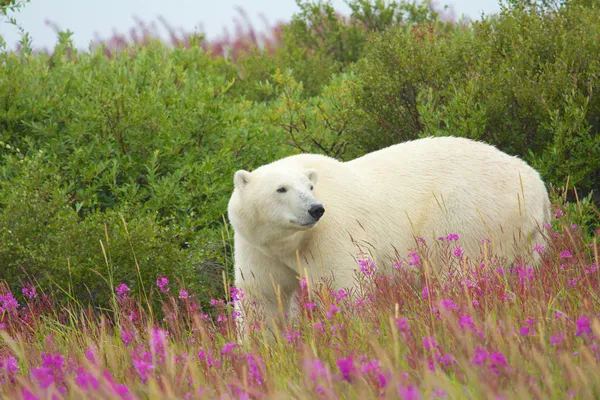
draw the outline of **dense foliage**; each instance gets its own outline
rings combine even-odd
[[[511,0],[498,15],[471,22],[449,21],[428,4],[351,0],[352,15],[343,18],[327,3],[299,2],[300,12],[286,25],[276,28],[276,39],[261,48],[252,30],[247,42],[238,37],[228,47],[193,35],[166,44],[147,36],[112,50],[110,41],[87,52],[74,49],[68,32],[59,32],[60,42],[52,52],[35,52],[24,38],[21,50],[0,52],[0,279],[7,280],[13,290],[30,281],[87,304],[108,308],[116,282],[125,283],[135,291],[150,287],[161,273],[180,281],[203,301],[222,295],[222,278],[231,274],[231,233],[225,216],[234,170],[254,167],[297,151],[317,152],[348,159],[402,140],[431,135],[456,135],[485,140],[534,164],[549,184],[569,187],[567,200],[578,201],[568,206],[589,239],[599,224],[593,205],[600,193],[600,76],[600,7],[596,1],[574,1],[542,6]]]

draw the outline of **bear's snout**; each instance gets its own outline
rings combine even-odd
[[[308,212],[310,216],[316,220],[319,220],[322,216],[324,214],[325,210],[323,206],[319,204],[319,205],[312,205]]]

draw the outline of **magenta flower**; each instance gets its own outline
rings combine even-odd
[[[376,268],[376,266],[370,258],[367,258],[367,260],[363,260],[359,261],[360,269],[361,272],[366,275],[369,276],[373,275],[374,272]]]
[[[499,374],[501,373],[500,369],[509,368],[507,361],[505,357],[502,353],[496,352],[492,353],[491,352],[488,356],[490,363],[490,367],[494,373]]]
[[[249,368],[249,379],[252,379],[258,386],[262,385],[263,381],[261,369],[264,369],[264,362],[262,358],[258,356],[255,356],[249,352],[246,356]]]
[[[582,316],[584,317],[579,318],[576,323],[577,328],[576,332],[576,336],[586,335],[590,335],[592,334],[590,322],[588,317],[586,316]]]
[[[558,209],[554,212],[553,216],[556,218],[564,216],[564,212],[560,209]]]
[[[462,248],[459,245],[453,252],[454,255],[459,258],[463,256],[464,252]]]
[[[429,350],[435,348],[439,348],[440,346],[436,341],[434,337],[430,336],[431,337],[424,337],[423,340],[423,345],[425,349]]]
[[[152,362],[152,356],[150,352],[144,352],[141,357],[137,356],[133,356],[133,364],[139,375],[142,381],[142,383],[146,383],[147,380],[150,376],[151,370],[152,372],[155,368]]]
[[[189,294],[187,290],[183,289],[181,289],[179,293],[179,299],[184,300],[188,299],[189,298]]]
[[[120,327],[121,338],[126,348],[127,347],[131,344],[131,342],[136,339],[136,334],[134,330],[125,329],[122,327]]]
[[[231,298],[234,302],[237,301],[241,301],[243,298],[244,300],[245,295],[242,290],[233,286],[230,289],[230,294]]]
[[[407,256],[411,258],[408,261],[408,265],[412,266],[421,267],[422,263],[421,264],[421,259],[418,253],[416,252],[412,252]]]
[[[402,332],[407,332],[410,328],[410,326],[407,318],[396,318],[395,320],[398,330]]]
[[[156,283],[159,288],[161,291],[161,292],[165,293],[169,292],[169,288],[167,288],[167,286],[169,282],[167,278],[163,276],[161,276],[157,279]]]
[[[450,299],[443,299],[445,300],[441,300],[440,305],[446,310],[453,310],[457,311],[459,310],[459,306],[456,304]]]
[[[2,370],[10,374],[14,374],[19,371],[18,370],[18,363],[17,359],[13,356],[9,356],[3,359],[0,359],[0,373]]]
[[[221,355],[233,353],[233,352],[238,346],[238,344],[236,343],[228,343],[224,345],[222,351],[221,350]]]
[[[19,306],[18,302],[17,301],[11,292],[9,292],[5,295],[0,295],[0,302],[2,303],[0,306],[0,314],[6,311],[13,312],[17,310]]]
[[[482,348],[476,348],[474,352],[474,355],[470,362],[473,364],[479,366],[483,365],[486,361],[488,356],[488,354],[486,350]]]
[[[561,343],[564,337],[564,333],[560,333],[556,335],[550,337],[550,342],[551,346],[556,346]]]
[[[347,357],[349,358],[342,359],[338,359],[337,361],[337,365],[339,369],[343,379],[349,382],[350,382],[351,378],[351,377],[356,370],[355,366],[354,365],[354,361],[352,356]]]
[[[115,287],[118,296],[122,298],[127,298],[128,293],[130,292],[130,288],[124,283],[122,283]]]
[[[448,241],[455,241],[459,240],[460,237],[459,234],[453,233],[451,233],[447,235],[446,238]]]
[[[90,388],[94,390],[98,390],[99,386],[99,381],[92,373],[88,371],[83,368],[78,368],[75,378],[75,381],[78,386],[85,391],[88,391]]]
[[[23,287],[22,290],[23,295],[29,299],[33,299],[36,295],[36,291],[34,286],[33,285],[28,287]]]
[[[572,254],[571,254],[570,250],[564,250],[560,252],[560,258],[563,259],[568,258],[572,258]]]
[[[533,247],[533,251],[538,252],[536,253],[540,253],[546,248],[543,245],[537,244]]]
[[[398,391],[399,395],[402,400],[419,400],[422,398],[419,391],[415,386],[411,385],[410,385],[406,387],[398,385]]]
[[[422,298],[424,299],[428,299],[429,295],[429,290],[427,286],[424,286],[422,290]]]
[[[336,302],[340,302],[340,301],[348,296],[347,292],[343,289],[341,289],[337,291],[334,291],[334,295]]]

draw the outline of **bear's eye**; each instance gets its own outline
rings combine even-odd
[[[277,192],[282,193],[284,193],[288,190],[284,187],[281,187],[277,189]]]
[[[312,184],[310,187],[311,192],[312,191],[314,187]]]

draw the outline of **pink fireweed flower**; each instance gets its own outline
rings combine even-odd
[[[118,296],[118,297],[122,298],[126,298],[129,292],[130,292],[130,288],[124,283],[122,283],[115,287],[115,289]]]
[[[152,362],[152,356],[149,352],[145,352],[140,356],[136,354],[132,355],[133,364],[139,375],[141,379],[142,383],[146,383],[147,379],[149,378],[151,373],[155,368],[154,364]]]
[[[501,369],[508,369],[509,367],[507,361],[505,357],[502,353],[496,352],[488,354],[488,358],[490,362],[490,367],[495,374],[499,374],[501,373]]]
[[[363,260],[359,261],[360,269],[361,272],[366,275],[369,276],[373,275],[374,272],[376,268],[376,266],[370,258],[367,258],[367,260]]]
[[[347,292],[343,289],[341,289],[337,291],[334,291],[334,296],[336,301],[339,302],[343,299],[347,297],[349,297],[348,296]]]
[[[459,310],[459,306],[456,304],[450,299],[443,299],[445,300],[441,300],[440,303],[441,307],[446,310],[453,310],[457,311]]]
[[[283,336],[287,341],[287,344],[291,344],[295,342],[301,338],[301,335],[299,331],[293,330],[289,330],[284,333]]]
[[[451,241],[455,241],[459,240],[460,236],[460,235],[455,233],[451,233],[446,236],[446,240]]]
[[[307,371],[310,379],[315,382],[322,379],[326,380],[329,375],[327,370],[322,362],[318,359],[303,359],[303,369]]]
[[[307,310],[312,310],[316,309],[317,306],[316,303],[312,302],[309,302],[304,304],[304,308],[309,309]]]
[[[19,304],[12,293],[13,292],[9,292],[5,295],[0,295],[0,314],[6,311],[13,312],[17,310],[19,306]]]
[[[260,356],[256,356],[250,353],[246,353],[246,358],[248,363],[249,371],[249,380],[251,380],[258,385],[262,385],[263,381],[261,370],[264,370],[264,361]]]
[[[418,243],[422,243],[425,244],[426,242],[426,240],[422,237],[417,237],[416,240]]]
[[[161,292],[165,293],[169,292],[169,288],[167,288],[167,286],[169,282],[167,278],[163,276],[161,276],[157,279],[156,284],[159,288]]]
[[[233,353],[233,352],[238,346],[238,344],[236,343],[228,343],[224,345],[222,350],[221,351],[221,355]]]
[[[418,400],[422,399],[421,395],[419,391],[415,386],[411,385],[410,385],[406,387],[399,385],[398,388],[398,393],[401,399],[404,400]]]
[[[474,355],[472,359],[471,358],[471,363],[477,366],[481,366],[482,365],[486,362],[488,355],[487,351],[485,349],[481,348],[476,348],[474,352]]]
[[[556,218],[564,216],[564,212],[560,209],[558,209],[554,212],[553,216]]]
[[[338,359],[337,361],[337,365],[339,369],[343,379],[349,382],[350,382],[352,375],[355,373],[356,369],[352,355],[347,358],[343,359]]]
[[[576,322],[577,329],[576,332],[576,336],[588,335],[592,334],[590,322],[588,316],[584,316],[579,318]]]
[[[153,352],[160,355],[164,355],[164,352],[167,340],[168,333],[166,331],[159,328],[152,328],[151,333],[151,338],[150,345]]]
[[[332,304],[330,308],[327,313],[327,318],[329,319],[333,318],[334,315],[340,311],[340,307],[339,309],[336,305]]]
[[[125,346],[127,348],[136,337],[136,334],[134,330],[126,329],[122,327],[120,328],[121,338]]]
[[[411,258],[408,261],[408,265],[411,266],[421,267],[422,265],[421,259],[418,253],[416,252],[412,252],[407,256]]]
[[[550,337],[550,342],[551,346],[556,346],[561,343],[564,337],[564,333],[560,333],[556,335]]]
[[[240,301],[244,299],[245,295],[242,290],[242,289],[232,286],[230,289],[230,294],[232,301]]]
[[[432,336],[428,337],[424,337],[423,340],[423,345],[426,350],[430,350],[434,348],[440,348],[440,346]]]
[[[460,246],[453,250],[454,257],[455,256],[459,258],[462,257],[464,253],[463,249]]]
[[[78,368],[75,378],[75,381],[78,386],[85,391],[88,391],[91,387],[95,392],[99,387],[99,382],[97,378],[90,372],[82,368]]]
[[[532,250],[535,252],[540,253],[546,248],[542,245],[538,244],[536,244],[533,248]]]
[[[568,258],[572,258],[572,254],[571,254],[570,250],[565,250],[560,252],[560,257],[561,259]]]
[[[395,318],[396,325],[399,331],[404,332],[408,332],[409,328],[410,330],[410,325],[407,318]]]
[[[36,291],[34,286],[30,286],[28,287],[23,287],[22,290],[22,294],[29,299],[33,299],[36,295]]]

